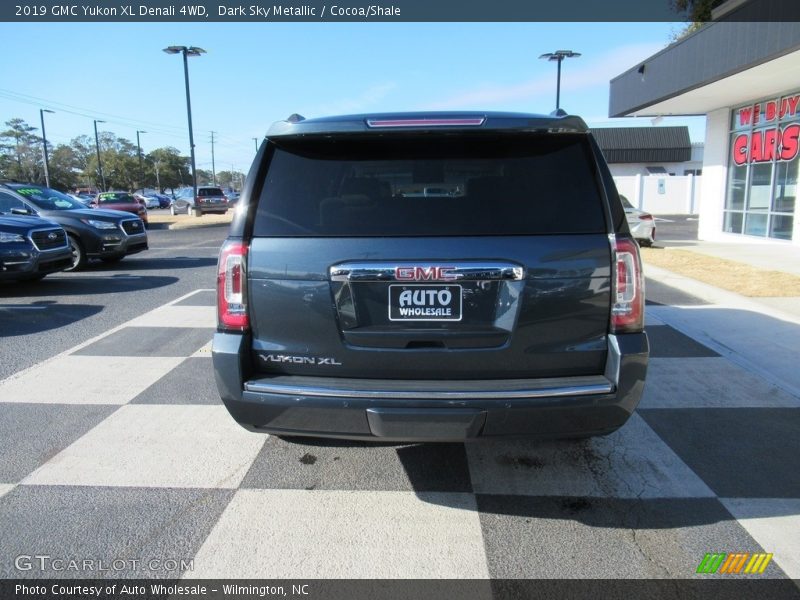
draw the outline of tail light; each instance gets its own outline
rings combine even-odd
[[[612,254],[614,267],[612,294],[610,327],[612,333],[626,333],[642,331],[644,326],[644,280],[638,245],[630,238],[621,238],[611,235]]]
[[[244,331],[249,329],[249,319],[247,311],[246,276],[246,265],[247,245],[239,241],[227,241],[222,246],[218,263],[217,284],[217,297],[218,325],[221,330]]]

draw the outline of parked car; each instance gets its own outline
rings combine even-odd
[[[195,199],[191,188],[183,190],[179,196],[175,198],[170,207],[171,213],[174,215],[183,213],[188,215],[190,211],[196,216],[201,216],[205,214],[225,214],[228,209],[228,202],[221,188],[213,186],[199,186],[197,189],[197,199]]]
[[[8,216],[4,214],[0,219],[0,280],[36,281],[42,279],[48,274],[69,268],[72,264],[72,255],[65,230],[56,223],[48,220],[27,216]],[[5,213],[5,199],[0,191],[0,212]]]
[[[92,207],[128,212],[138,216],[143,222],[146,228],[148,225],[148,216],[146,207],[137,200],[134,195],[123,191],[112,191],[108,192],[100,192],[91,203]]]
[[[135,193],[134,192],[133,196],[140,204],[144,205],[146,209],[155,208],[160,208],[160,203],[158,198],[153,195],[146,195]]]
[[[656,228],[654,219],[651,214],[634,207],[624,195],[619,195],[620,199],[624,208],[628,225],[632,235],[641,246],[652,246],[655,240],[656,234]]]
[[[143,189],[136,190],[135,194],[138,194],[148,199],[155,199],[157,203],[150,202],[147,208],[169,208],[172,198],[165,194],[161,193],[157,190],[145,188]]]
[[[243,191],[218,263],[217,328],[211,351],[220,397],[235,420],[249,430],[277,434],[399,441],[449,441],[502,436],[577,437],[607,434],[623,425],[637,406],[643,389],[650,348],[644,329],[644,290],[639,248],[630,233],[610,171],[592,135],[580,117],[497,113],[415,113],[287,120],[271,127]],[[412,183],[448,192],[411,197],[397,192]]]
[[[84,267],[90,258],[97,258],[107,262],[116,262],[128,255],[148,250],[148,238],[143,221],[133,213],[114,210],[88,208],[64,194],[46,187],[33,184],[5,183],[0,185],[0,212],[7,214],[40,216],[56,222],[66,231],[71,250],[72,264],[67,270],[78,270]]]

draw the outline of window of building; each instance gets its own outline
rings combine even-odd
[[[725,232],[788,240],[792,239],[798,176],[800,141],[800,92],[739,107],[732,112],[728,177],[723,226]]]

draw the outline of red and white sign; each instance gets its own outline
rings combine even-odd
[[[739,166],[749,163],[762,163],[774,161],[790,161],[796,158],[800,149],[800,124],[794,123],[783,126],[776,124],[770,128],[767,124],[796,117],[800,108],[800,94],[739,108],[736,112],[736,122],[740,127],[765,126],[764,128],[738,134],[733,140],[733,162]]]

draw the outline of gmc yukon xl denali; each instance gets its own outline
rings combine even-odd
[[[271,127],[249,174],[218,264],[218,329],[213,342],[213,362],[220,395],[233,418],[249,430],[274,434],[400,441],[447,441],[500,436],[581,437],[610,433],[624,424],[637,406],[643,390],[649,351],[644,325],[644,286],[639,254],[607,165],[584,122],[575,116],[496,113],[411,113],[308,119],[296,115]]]

